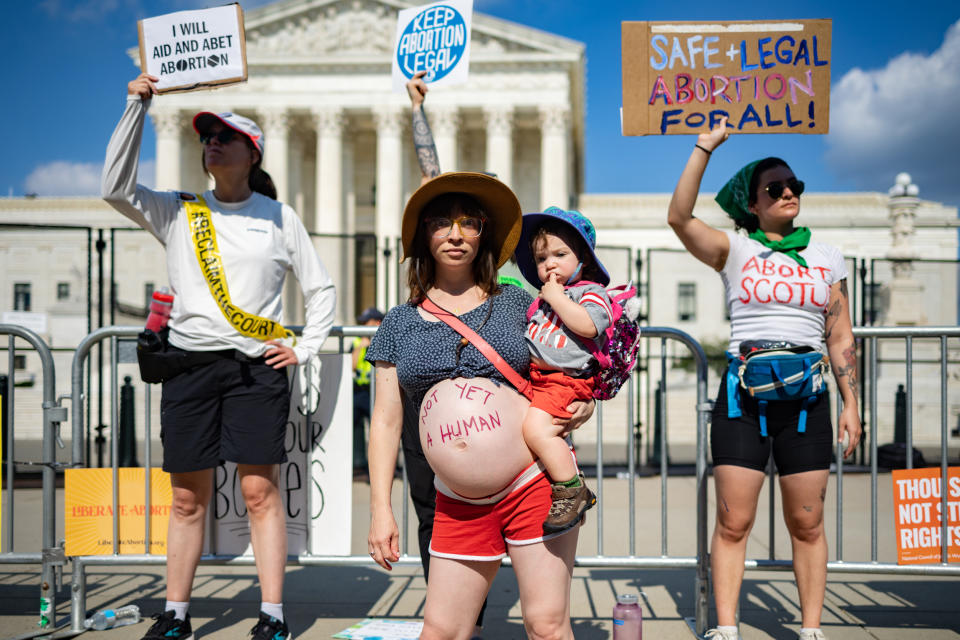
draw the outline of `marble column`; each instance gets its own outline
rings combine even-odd
[[[285,109],[266,109],[258,114],[261,118],[264,135],[264,158],[262,166],[270,175],[276,188],[278,201],[289,202],[288,147],[289,115]],[[297,212],[302,216],[303,212]]]
[[[441,172],[448,172],[457,170],[459,165],[458,133],[461,119],[457,107],[453,106],[437,106],[427,108],[426,113],[433,135],[440,165]]]
[[[568,139],[570,114],[568,107],[561,105],[542,107],[539,112],[541,129],[541,207],[558,206],[565,209],[570,206],[568,189],[570,164]]]
[[[313,114],[317,134],[316,201],[315,232],[337,234],[343,233],[343,170],[342,155],[343,151],[342,134],[345,120],[342,109],[333,107],[315,110]]]
[[[181,119],[179,111],[175,109],[155,109],[149,112],[153,122],[156,134],[156,149],[155,188],[159,190],[170,189],[174,190],[182,188],[181,183]]]
[[[212,188],[212,181],[203,171],[203,158],[204,148],[192,128],[192,119],[190,115],[182,113],[179,128],[181,134],[180,141],[180,174],[177,189],[190,192],[202,193],[204,190]]]
[[[389,251],[389,257],[383,260],[384,269],[379,270],[383,277],[378,277],[377,290],[377,303],[380,308],[387,308],[396,303],[394,291],[397,274],[397,264],[399,257],[394,249],[401,232],[403,158],[402,151],[403,112],[400,107],[390,106],[383,106],[374,111],[377,134],[375,229],[382,255],[386,256]]]
[[[486,153],[485,170],[496,174],[501,181],[509,186],[512,185],[513,157],[513,106],[497,106],[484,109],[484,115],[486,127]]]
[[[301,217],[309,230],[313,226],[305,206],[304,181],[304,147],[302,138],[298,135],[289,138],[289,164],[288,168],[289,176],[288,186],[289,192],[289,203]]]
[[[343,287],[338,292],[338,311],[345,324],[353,324],[355,320],[355,311],[358,307],[357,300],[362,290],[361,273],[353,266],[357,264],[356,257],[356,240],[350,239],[345,244],[344,258],[345,264],[345,272],[350,279],[351,286]],[[357,233],[356,222],[356,191],[354,177],[354,148],[353,141],[349,136],[342,146],[342,182],[343,196],[342,200],[344,225],[343,233],[352,236]]]

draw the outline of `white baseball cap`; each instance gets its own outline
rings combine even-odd
[[[264,151],[264,137],[262,131],[254,121],[246,117],[230,112],[217,113],[209,112],[199,112],[193,119],[193,126],[197,133],[202,136],[208,133],[210,128],[214,123],[219,122],[223,125],[239,132],[247,137],[262,156]]]

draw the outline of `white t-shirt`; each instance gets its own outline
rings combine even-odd
[[[760,243],[736,232],[726,231],[731,246],[726,262],[720,273],[724,283],[727,303],[731,321],[731,335],[729,351],[736,354],[741,341],[754,339],[771,340],[782,340],[823,350],[824,323],[832,285],[847,278],[848,272],[841,252],[833,246],[813,241],[800,253],[808,265],[804,268],[787,255],[769,249]]]
[[[244,311],[276,321],[282,321],[282,288],[287,271],[292,270],[300,283],[306,306],[306,320],[302,335],[293,349],[300,364],[319,351],[333,324],[336,295],[332,280],[320,260],[300,219],[291,207],[255,192],[243,202],[219,202],[210,190],[202,194],[209,206],[231,298],[234,304]],[[262,355],[269,347],[262,341],[241,335],[224,317],[202,274],[192,241],[188,220],[178,193],[173,191],[154,191],[135,183],[142,131],[147,106],[136,95],[128,97],[126,109],[109,143],[103,172],[102,193],[108,203],[157,238],[166,248],[168,278],[175,295],[169,326],[171,344],[190,351],[207,351],[234,348],[253,358]]]

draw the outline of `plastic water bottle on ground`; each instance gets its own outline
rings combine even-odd
[[[613,640],[642,640],[642,612],[638,604],[638,596],[634,594],[622,594],[617,596],[617,603],[613,610]]]
[[[114,609],[106,609],[95,613],[92,617],[85,620],[84,625],[86,629],[103,630],[138,623],[141,619],[139,607],[136,605],[128,605]]]

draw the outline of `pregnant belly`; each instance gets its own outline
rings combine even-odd
[[[464,497],[479,498],[493,494],[506,486],[534,460],[533,456],[523,441],[522,424],[529,401],[509,386],[497,384],[486,378],[457,379],[440,381],[429,390],[421,405],[418,420],[421,444],[428,462],[435,473],[451,489]]]

